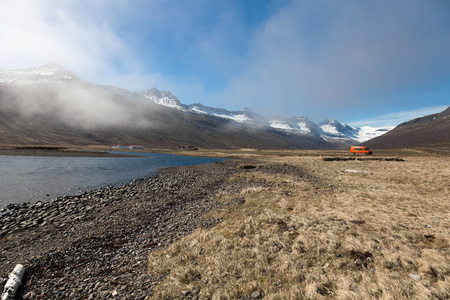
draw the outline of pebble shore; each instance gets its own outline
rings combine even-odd
[[[156,175],[148,178],[135,180],[124,186],[100,189],[73,196],[66,196],[47,202],[13,204],[8,206],[9,211],[0,217],[0,282],[3,286],[15,265],[21,262],[26,268],[23,284],[15,299],[145,299],[152,291],[152,287],[162,279],[149,276],[147,270],[147,258],[150,251],[162,248],[199,228],[213,226],[222,220],[203,218],[208,212],[223,205],[214,200],[214,196],[220,191],[239,192],[245,183],[236,182],[230,183],[226,181],[230,175],[248,171],[238,166],[243,162],[231,160],[202,165],[161,169]]]

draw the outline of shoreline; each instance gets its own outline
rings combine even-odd
[[[202,216],[221,205],[213,199],[215,194],[224,189],[237,188],[227,183],[226,178],[235,173],[246,171],[238,168],[239,161],[230,160],[194,166],[161,168],[154,176],[141,179],[135,179],[123,186],[98,189],[71,196],[65,196],[46,202],[12,204],[9,211],[0,216],[0,283],[4,283],[15,264],[22,263],[26,269],[22,287],[18,291],[17,299],[104,299],[115,294],[136,299],[150,294],[154,285],[162,279],[148,275],[146,263],[149,252],[167,246],[174,241],[193,232],[196,228],[213,226],[221,220],[210,219],[202,220]]]
[[[55,192],[55,189],[41,191],[40,195],[32,195],[33,200],[29,197],[10,197],[13,201],[0,199],[0,217],[7,212],[9,206],[13,207],[28,206],[40,202],[44,203],[54,201],[63,198],[76,197],[82,194],[92,193],[92,191],[112,188],[116,188],[134,181],[143,180],[149,177],[153,177],[157,169],[166,168],[165,166],[152,166],[146,173],[136,174],[136,172],[124,178],[119,178],[115,180],[108,180],[94,185],[90,180],[88,185],[73,186],[69,188],[65,184],[58,185],[65,189]],[[75,150],[59,149],[59,147],[50,146],[51,150],[47,149],[40,149],[48,147],[31,147],[34,149],[28,149],[30,147],[25,147],[26,149],[5,149],[5,146],[0,146],[0,158],[17,157],[17,158],[24,157],[38,158],[42,157],[57,158],[59,157],[64,158],[80,157],[91,158],[137,158],[147,159],[149,154],[157,154],[160,152],[153,152],[133,151],[122,153],[108,153],[107,150]],[[177,153],[165,153],[161,152],[162,155],[167,154],[175,156],[184,156]],[[3,155],[6,153],[11,153],[11,156]],[[217,159],[210,159],[209,161],[217,160],[221,159],[217,157]],[[193,164],[206,162],[192,162]],[[18,153],[24,155],[17,155]],[[165,164],[170,166],[172,164]],[[135,156],[132,152],[136,153]]]

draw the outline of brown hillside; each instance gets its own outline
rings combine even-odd
[[[443,111],[443,112],[426,116],[402,123],[392,130],[383,135],[366,142],[365,144],[372,148],[379,149],[418,148],[429,148],[450,149],[450,107]]]
[[[5,86],[0,89],[0,144],[31,145],[101,145],[124,144],[141,144],[149,148],[175,148],[181,144],[189,144],[204,148],[218,148],[227,149],[240,148],[281,149],[325,149],[336,148],[336,145],[314,136],[289,135],[272,129],[248,126],[217,117],[199,115],[175,110],[149,103],[147,104],[138,103],[116,96],[110,96],[106,100],[103,92],[84,86],[75,88],[65,85],[47,85],[49,86],[21,87],[19,92]],[[92,110],[85,109],[88,103],[81,98],[71,95],[80,95],[92,98]],[[65,91],[70,88],[74,89],[70,95]]]

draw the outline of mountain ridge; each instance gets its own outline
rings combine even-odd
[[[450,106],[442,112],[421,117],[399,124],[393,129],[381,136],[376,137],[366,142],[367,146],[375,147],[380,149],[395,148],[415,148],[419,147],[430,148],[443,148],[450,149]]]
[[[55,112],[64,116],[60,121],[81,128],[90,127],[83,123],[92,123],[96,126],[113,125],[117,129],[121,123],[147,126],[157,118],[159,126],[163,122],[154,115],[158,113],[172,115],[182,114],[183,118],[194,119],[199,122],[204,117],[203,124],[218,124],[224,127],[242,131],[249,130],[254,134],[276,135],[287,141],[280,144],[315,147],[324,147],[329,148],[358,143],[358,130],[334,120],[333,124],[326,124],[326,131],[322,128],[324,124],[317,125],[306,117],[298,116],[290,118],[270,119],[259,115],[250,109],[246,108],[239,111],[231,111],[221,108],[208,107],[200,103],[196,103],[188,105],[184,104],[169,91],[160,91],[155,88],[134,92],[114,86],[102,85],[85,81],[72,72],[65,70],[62,66],[55,64],[48,64],[38,68],[34,68],[9,71],[0,71],[0,86],[5,94],[11,93],[19,95],[18,99],[26,99],[31,98],[36,94],[49,93],[54,101],[50,103],[42,102]],[[9,107],[13,106],[35,117],[36,111],[42,114],[43,108],[35,108],[39,104],[28,102],[19,106],[9,103]],[[118,120],[116,125],[114,118],[99,118],[101,114],[95,115],[95,111],[103,110],[107,110]],[[151,118],[145,117],[139,112],[132,112],[132,106],[141,109],[154,111]],[[310,139],[308,143],[298,143],[298,139]],[[68,98],[78,105],[68,105]],[[269,142],[264,138],[266,144],[274,144]],[[83,108],[90,107],[91,111]],[[87,117],[82,119],[83,113]],[[265,145],[262,141],[259,146]],[[195,130],[201,127],[195,126]],[[34,106],[34,110],[29,108]],[[123,109],[124,113],[119,112]]]

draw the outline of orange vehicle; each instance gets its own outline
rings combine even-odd
[[[350,149],[350,153],[354,155],[360,154],[363,155],[372,155],[372,151],[367,147],[363,146],[352,146]]]

